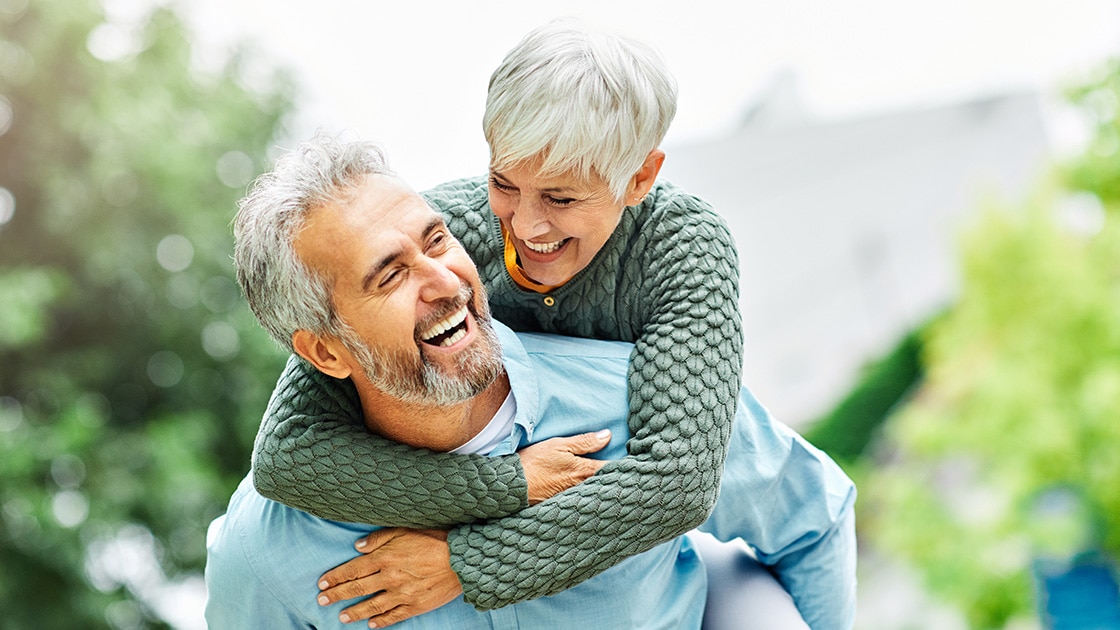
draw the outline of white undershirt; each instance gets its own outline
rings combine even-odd
[[[516,403],[511,390],[489,423],[478,433],[466,443],[449,452],[455,454],[488,454],[504,440],[511,435],[516,413]]]

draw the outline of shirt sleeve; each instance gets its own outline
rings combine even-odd
[[[745,389],[721,485],[721,496],[711,517],[699,528],[726,542],[738,537],[752,547],[761,563],[770,567],[791,596],[811,630],[849,630],[854,624],[856,608],[856,541],[854,517],[855,485],[829,457],[773,418]]]
[[[254,486],[261,495],[329,520],[366,523],[387,526],[447,528],[452,525],[502,517],[528,505],[527,485],[518,455],[491,457],[442,453],[409,447],[369,433],[362,422],[360,404],[351,382],[325,376],[294,355],[288,362],[269,403],[255,442],[252,465]]]
[[[604,571],[624,559],[687,532],[705,520],[716,501],[740,383],[742,355],[741,320],[738,305],[738,257],[729,230],[713,213],[699,221],[693,208],[682,208],[665,216],[654,229],[642,230],[634,245],[640,257],[626,272],[640,274],[640,294],[618,296],[633,313],[639,332],[629,367],[629,456],[607,464],[597,475],[549,500],[502,519],[455,528],[448,533],[452,564],[462,583],[466,601],[480,609],[490,609],[565,590]]]

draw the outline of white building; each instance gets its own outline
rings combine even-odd
[[[886,352],[904,333],[924,321],[951,300],[956,284],[954,242],[963,222],[987,194],[1006,200],[1019,199],[1046,164],[1047,140],[1038,96],[1028,93],[1007,94],[951,105],[850,120],[820,121],[805,116],[787,79],[749,112],[742,127],[725,138],[688,146],[668,146],[662,176],[711,202],[727,220],[737,240],[742,264],[741,304],[746,338],[744,380],[779,418],[794,426],[804,425],[828,411],[852,386],[862,365]]]

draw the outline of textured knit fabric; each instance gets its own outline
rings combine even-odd
[[[853,625],[856,599],[855,530],[852,515],[856,489],[833,461],[772,418],[745,387],[737,408],[720,495],[711,517],[699,527],[721,540],[742,539],[789,592],[773,589],[770,596],[791,597],[813,630],[849,630]],[[227,514],[214,521],[208,532],[206,574],[208,594],[206,616],[211,628],[265,629],[350,628],[361,624],[340,624],[338,614],[355,600],[324,606],[317,605],[317,578],[327,569],[354,557],[353,542],[374,526],[323,520],[259,496],[247,480],[234,494]],[[704,605],[705,573],[685,535],[630,558],[566,591],[483,612],[460,599],[394,626],[401,630],[542,629],[652,629],[697,630]],[[628,435],[626,381],[631,344],[526,333],[515,334],[496,323],[516,410],[514,422],[492,454],[506,453],[555,436],[606,428],[614,435],[600,456],[611,459],[623,457]],[[748,592],[727,593],[729,599],[760,597],[765,592],[747,585]],[[763,615],[764,605],[747,612]]]
[[[448,532],[452,563],[469,603],[485,610],[563,590],[702,523],[715,502],[740,380],[742,343],[738,301],[738,258],[727,226],[706,203],[660,181],[641,205],[625,209],[619,226],[589,266],[548,296],[519,289],[505,271],[499,222],[489,210],[485,177],[452,182],[425,193],[476,262],[496,318],[517,330],[538,331],[635,343],[630,365],[629,457],[609,463],[590,480],[527,511],[513,513],[526,504],[525,483],[517,460],[502,457],[478,480],[488,463],[480,458],[449,459],[426,452],[392,447],[362,431],[355,398],[327,379],[312,380],[312,367],[292,360],[281,378],[258,437],[254,455],[254,481],[261,494],[329,519],[392,525],[435,526],[462,523]],[[348,395],[352,398],[346,413],[320,404]],[[334,388],[334,393],[306,394],[305,386]],[[467,488],[462,492],[438,493],[446,487]],[[387,496],[386,485],[406,491]],[[425,487],[411,497],[407,490],[413,486]]]

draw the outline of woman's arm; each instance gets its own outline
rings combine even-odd
[[[742,343],[738,298],[738,259],[730,232],[714,214],[698,220],[705,207],[678,207],[633,242],[633,249],[641,253],[623,273],[645,274],[638,284],[643,294],[617,297],[647,305],[638,315],[644,322],[630,362],[630,456],[607,464],[596,476],[548,501],[499,520],[456,527],[448,533],[452,566],[458,575],[467,601],[480,609],[489,609],[565,590],[632,556],[692,529],[705,520],[715,503],[740,383]]]
[[[378,437],[365,429],[357,396],[350,382],[325,376],[297,357],[291,356],[277,384],[258,433],[253,454],[253,480],[259,494],[326,519],[408,527],[444,527],[508,515],[528,505],[528,488],[518,455],[491,458],[477,455],[454,455],[413,448]]]
[[[582,456],[602,448],[607,442],[590,434],[554,439],[523,449],[517,454],[498,457],[450,454],[409,447],[374,435],[364,427],[357,395],[350,381],[330,378],[292,355],[274,391],[257,436],[253,456],[253,482],[259,494],[329,520],[366,523],[390,527],[433,527],[440,528],[508,515],[530,504],[537,503],[588,478],[601,468],[603,462]]]

